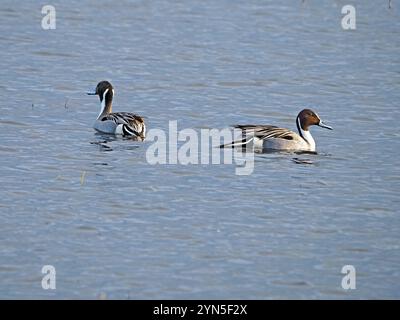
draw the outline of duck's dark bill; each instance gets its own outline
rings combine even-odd
[[[333,130],[333,128],[327,125],[321,121],[320,121],[318,125],[319,126],[323,128],[330,129],[328,130]]]

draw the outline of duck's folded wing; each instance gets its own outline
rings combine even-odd
[[[296,139],[295,138],[296,133],[288,129],[284,128],[280,128],[276,126],[266,125],[235,125],[234,128],[240,129],[244,132],[242,133],[251,135],[260,139],[274,138],[278,138],[290,140]]]
[[[143,118],[135,114],[126,112],[119,112],[117,113],[111,113],[107,115],[104,116],[101,120],[101,121],[110,120],[114,121],[117,124],[127,124],[129,125],[135,123],[144,123],[144,122]]]

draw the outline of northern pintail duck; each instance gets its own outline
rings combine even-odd
[[[106,81],[100,81],[97,86],[95,92],[88,92],[87,95],[98,95],[100,99],[101,109],[99,114],[93,126],[98,131],[104,133],[122,135],[136,138],[139,140],[144,140],[146,132],[145,122],[143,118],[135,114],[126,112],[122,112],[112,113],[112,102],[114,94],[114,89],[110,82]]]
[[[243,136],[244,136],[243,140],[237,141],[221,146],[222,147],[243,147],[252,142],[255,150],[279,150],[302,151],[308,151],[315,152],[316,148],[315,142],[309,130],[310,126],[315,125],[331,130],[333,129],[324,123],[316,113],[309,109],[303,109],[298,115],[296,119],[298,134],[288,129],[269,125],[237,125],[233,127],[242,130]]]

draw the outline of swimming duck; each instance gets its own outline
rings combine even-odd
[[[333,128],[325,124],[315,112],[309,109],[304,109],[297,115],[296,122],[298,133],[296,133],[288,129],[270,125],[237,125],[233,127],[242,130],[243,135],[243,139],[239,141],[235,141],[221,146],[222,147],[244,147],[252,141],[255,150],[279,150],[302,151],[306,151],[315,152],[316,148],[316,144],[309,130],[310,127],[314,125],[331,130]]]
[[[136,138],[141,141],[145,139],[146,129],[144,119],[136,114],[127,112],[120,112],[112,113],[112,102],[114,94],[114,89],[110,82],[106,81],[100,81],[97,86],[95,92],[88,92],[87,95],[98,95],[100,99],[101,109],[99,114],[93,126],[94,129],[103,133],[121,135]]]

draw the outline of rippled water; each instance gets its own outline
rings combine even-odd
[[[341,27],[341,8],[349,1],[227,1],[117,1],[111,7],[107,1],[56,1],[57,30],[41,30],[41,1],[18,2],[5,0],[0,9],[0,97],[2,101],[0,119],[0,173],[2,185],[0,199],[0,298],[132,298],[321,298],[325,299],[400,298],[399,168],[400,34],[399,3],[393,0],[393,8],[389,10],[386,1],[353,1],[357,10],[357,31],[344,31]],[[233,165],[148,165],[145,155],[150,142],[142,143],[96,135],[91,126],[99,111],[98,100],[83,94],[103,78],[111,81],[116,88],[115,111],[135,111],[146,116],[149,128],[168,129],[168,120],[178,120],[178,128],[224,128],[235,123],[275,124],[295,129],[294,118],[303,107],[314,108],[335,131],[313,128],[319,154],[315,155],[272,153],[256,155],[254,174],[247,176],[237,176]],[[57,289],[45,291],[41,288],[42,265],[54,265],[57,273]],[[354,265],[357,272],[357,290],[344,291],[341,286],[343,265]]]

